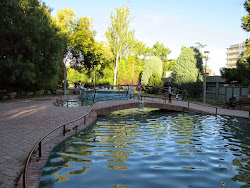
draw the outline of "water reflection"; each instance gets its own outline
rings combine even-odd
[[[99,117],[95,126],[91,127],[63,142],[56,147],[51,154],[47,163],[43,170],[40,181],[40,187],[79,187],[81,185],[88,185],[88,187],[188,187],[238,187],[250,185],[249,144],[249,119],[233,118],[225,116],[203,115],[191,113],[177,113],[161,111],[144,108],[145,109],[131,109],[114,112],[107,116]]]

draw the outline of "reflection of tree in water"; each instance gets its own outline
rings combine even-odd
[[[84,158],[77,156],[91,156],[93,152],[88,149],[92,147],[92,146],[88,144],[85,144],[82,139],[85,134],[87,139],[90,137],[89,134],[92,130],[94,128],[90,127],[89,128],[79,134],[73,136],[68,139],[65,140],[54,148],[51,153],[49,159],[46,164],[41,174],[41,176],[51,175],[49,179],[43,180],[40,181],[40,183],[39,187],[53,187],[56,181],[57,182],[67,181],[69,178],[63,175],[58,175],[59,171],[63,168],[67,168],[73,166],[69,163],[76,162],[85,164],[81,169],[66,172],[66,175],[79,175],[84,174],[87,170],[91,168],[91,166],[86,166],[86,163],[87,164],[92,162],[92,160]]]
[[[129,115],[128,116],[128,112],[124,111],[113,112],[110,116],[105,116],[104,120],[102,120],[102,122],[108,130],[108,134],[103,133],[101,129],[96,129],[94,132],[95,136],[99,138],[98,140],[101,140],[102,143],[113,144],[113,148],[117,149],[107,150],[108,153],[109,151],[109,155],[98,154],[101,156],[104,156],[110,158],[106,160],[112,163],[110,164],[105,165],[109,168],[117,170],[127,170],[129,166],[125,165],[130,153],[132,153],[132,152],[125,149],[128,148],[128,142],[130,142],[136,139],[136,136],[133,134],[137,132],[136,131],[138,126],[133,122],[137,121],[135,120],[138,115],[133,113],[133,110],[131,110],[131,114]],[[124,164],[119,164],[122,163]]]
[[[249,127],[242,130],[236,120],[223,118],[217,120],[219,125],[210,128],[210,125],[206,125],[210,116],[203,116],[186,113],[180,113],[180,114],[168,112],[168,113],[159,111],[155,112],[148,110],[131,109],[127,110],[114,112],[97,120],[97,125],[66,140],[55,148],[47,164],[42,173],[43,176],[48,175],[53,175],[53,177],[41,182],[42,187],[53,187],[56,181],[65,181],[73,175],[84,175],[89,169],[92,173],[92,169],[91,163],[94,156],[104,157],[102,158],[109,163],[104,164],[107,168],[117,170],[128,170],[129,166],[126,162],[130,155],[134,150],[139,148],[138,143],[157,140],[167,140],[169,136],[173,142],[181,146],[175,149],[183,149],[191,147],[196,147],[188,151],[191,155],[191,152],[202,152],[201,144],[206,138],[202,137],[207,134],[214,134],[215,138],[219,134],[227,140],[231,142],[228,147],[237,158],[234,159],[233,164],[239,167],[240,171],[233,179],[235,181],[245,182],[250,183],[249,164]],[[68,171],[63,174],[60,173],[61,168],[65,168],[72,167],[71,162],[78,162],[82,164],[73,170]],[[234,147],[234,143],[237,138],[242,144],[236,144],[240,147]],[[126,187],[126,185],[113,185],[113,187]],[[195,141],[198,141],[199,145],[197,148],[195,145]],[[178,155],[187,155],[184,152]],[[227,126],[232,122],[232,126]],[[190,167],[183,167],[188,169]]]
[[[249,187],[250,185],[250,134],[249,119],[239,118],[229,118],[229,117],[224,119],[226,125],[221,133],[229,142],[230,143],[228,147],[236,157],[233,161],[233,165],[239,167],[239,174],[235,175],[232,179],[232,180],[241,182],[246,183],[248,184],[241,187]],[[230,132],[230,136],[228,136],[229,134],[228,133]]]
[[[190,144],[194,141],[196,141],[196,138],[192,135],[197,134],[193,131],[196,129],[195,124],[198,124],[200,120],[192,116],[185,114],[180,114],[176,117],[172,118],[173,126],[171,126],[171,132],[175,132],[174,137],[176,140],[175,142],[178,144],[182,144],[184,146],[180,148],[177,149],[182,149],[187,148],[192,146],[188,145]]]

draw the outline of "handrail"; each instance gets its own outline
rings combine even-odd
[[[85,91],[87,94],[87,99],[81,99],[79,98],[77,99],[81,101],[82,101],[82,105],[83,105],[83,101],[86,101],[92,100],[92,102],[95,102],[95,99],[99,98],[98,99],[106,98],[109,96],[97,97],[96,96],[96,90],[97,92],[99,87],[100,89],[105,88],[118,88],[119,94],[120,96],[121,88],[123,89],[123,87],[136,87],[139,85],[132,85],[129,84],[125,85],[105,85],[101,86],[89,87],[85,88],[84,92],[81,94],[83,95]],[[142,86],[142,90],[145,90],[147,93],[147,88],[154,88],[158,89],[155,94],[157,95],[159,91],[161,91],[168,92],[169,88],[169,87],[156,86],[150,85],[140,85]],[[183,95],[183,97],[187,94],[189,94],[184,90],[179,89],[175,88],[172,88],[172,91],[176,91],[171,93],[175,93],[180,92],[182,93],[179,95]],[[66,106],[68,107],[68,103],[71,102],[76,102],[77,100],[67,99],[63,100],[57,100],[57,105],[58,107],[58,102],[60,101],[67,104]],[[88,94],[90,93],[94,93],[94,97],[89,99],[88,98]],[[114,97],[113,95],[113,98],[120,98],[118,97]],[[107,101],[109,100],[111,99],[107,99]],[[105,100],[100,100],[103,101]],[[122,96],[121,98],[123,98]]]
[[[39,148],[39,157],[41,157],[41,142],[49,135],[60,128],[64,127],[63,128],[63,134],[65,134],[65,126],[72,123],[77,121],[83,118],[86,118],[86,116],[90,114],[90,112],[92,112],[94,107],[92,103],[91,105],[92,105],[91,109],[82,116],[76,119],[69,122],[63,124],[57,127],[48,133],[46,134],[38,140],[36,144],[34,145],[27,158],[26,161],[23,174],[23,187],[26,188],[28,187],[27,182],[27,174],[28,168],[31,158],[35,151],[38,146]],[[85,123],[85,119],[84,120]]]

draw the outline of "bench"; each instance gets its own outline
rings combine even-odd
[[[240,103],[240,110],[242,108],[242,104],[244,106],[250,106],[250,98],[240,98],[239,105]]]

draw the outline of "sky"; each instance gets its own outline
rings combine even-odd
[[[110,16],[112,12],[115,12],[115,8],[119,8],[123,6],[129,6],[131,11],[130,16],[132,20],[130,27],[135,30],[135,38],[140,41],[151,47],[157,42],[162,43],[172,51],[168,56],[169,59],[177,59],[181,51],[182,46],[190,47],[195,45],[196,42],[207,45],[202,51],[210,51],[209,58],[207,64],[218,76],[220,67],[225,67],[226,59],[226,49],[231,45],[236,44],[249,38],[249,34],[241,29],[241,23],[242,14],[246,15],[245,9],[241,6],[246,0],[41,0],[53,9],[52,15],[55,16],[57,11],[66,7],[75,11],[77,17],[87,17],[93,19],[93,29],[97,32],[95,39],[98,41],[102,41],[106,42],[105,33],[110,23]]]

